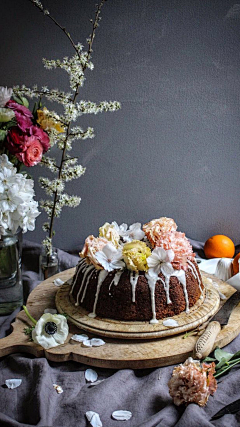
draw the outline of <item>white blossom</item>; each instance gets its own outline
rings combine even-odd
[[[12,95],[13,90],[10,88],[5,87],[1,86],[0,87],[0,107],[4,107],[6,104],[10,99]]]
[[[38,210],[38,203],[33,198],[35,194],[33,189],[34,183],[32,179],[28,179],[25,175],[18,173],[16,169],[8,159],[9,158],[4,153],[0,157],[0,235],[4,235],[10,232],[15,234],[18,228],[22,228],[23,233],[29,230],[31,231],[35,229],[35,220],[40,213]]]
[[[116,269],[120,269],[125,267],[125,264],[123,260],[122,262],[122,248],[116,249],[116,248],[110,241],[109,243],[105,245],[101,251],[96,252],[94,256],[103,268],[108,271],[112,271]]]

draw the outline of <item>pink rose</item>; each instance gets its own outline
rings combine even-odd
[[[40,142],[43,148],[43,153],[45,153],[50,147],[50,142],[49,137],[47,133],[42,130],[44,129],[42,129],[37,126],[31,126],[30,130],[29,128],[29,133],[31,136],[35,136]]]
[[[29,137],[25,136],[25,144],[23,148],[23,151],[15,154],[19,161],[21,161],[26,166],[30,167],[35,165],[41,161],[43,152],[43,147],[41,143],[35,136],[31,136]]]
[[[24,106],[19,104],[13,100],[9,100],[6,105],[6,107],[11,109],[14,111],[17,122],[18,127],[24,132],[32,126],[32,121],[31,119],[33,118],[32,114],[29,109]]]

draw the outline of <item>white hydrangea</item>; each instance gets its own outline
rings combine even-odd
[[[6,104],[10,99],[12,95],[13,90],[10,88],[5,87],[1,86],[0,87],[0,107],[4,107]]]
[[[19,227],[20,227],[25,234],[28,230],[33,231],[35,228],[35,219],[40,213],[38,210],[38,203],[33,198],[35,194],[33,187],[34,183],[32,179],[27,179],[27,177],[21,173],[17,173],[17,170],[9,160],[6,154],[2,154],[0,157],[0,237],[10,232],[14,235]]]

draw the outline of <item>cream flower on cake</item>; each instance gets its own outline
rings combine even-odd
[[[118,233],[122,238],[124,242],[130,242],[133,240],[141,240],[145,237],[145,233],[144,232],[141,228],[141,223],[135,223],[131,225],[130,224],[129,230],[127,224],[124,223],[119,226],[116,222],[112,222],[112,224]]]
[[[67,338],[69,329],[68,328],[67,320],[65,316],[58,314],[45,313],[41,317],[37,322],[32,332],[32,337],[33,341],[41,346],[46,349],[52,348],[64,343]]]
[[[105,245],[101,251],[95,253],[95,257],[101,266],[107,271],[112,271],[116,269],[120,269],[125,267],[125,263],[122,260],[122,249],[116,249],[116,247],[110,242],[106,245]]]
[[[177,230],[177,226],[174,220],[170,218],[164,217],[160,217],[162,218],[152,220],[149,222],[143,225],[143,229],[148,239],[152,245],[154,248],[155,246],[157,241],[162,233],[170,232],[175,231]]]
[[[162,248],[158,247],[153,250],[151,255],[147,258],[147,263],[149,268],[148,272],[149,276],[154,277],[158,277],[159,273],[162,272],[165,276],[169,276],[173,274],[174,273],[174,269],[171,263],[172,262],[174,258],[174,254],[173,250],[166,250]]]
[[[119,245],[120,236],[114,225],[107,222],[103,225],[103,226],[99,228],[99,237],[102,237],[106,239],[111,242],[116,247],[120,246]]]

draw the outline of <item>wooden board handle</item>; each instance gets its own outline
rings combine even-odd
[[[221,327],[220,323],[216,321],[211,321],[208,325],[206,329],[200,337],[197,342],[195,346],[194,353],[194,357],[200,360],[208,356],[211,352],[213,348],[215,341],[216,338],[221,329]]]

